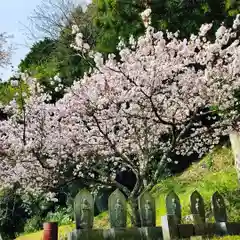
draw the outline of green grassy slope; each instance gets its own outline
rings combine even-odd
[[[176,192],[180,198],[183,212],[183,216],[189,215],[189,199],[190,195],[194,190],[198,190],[204,198],[207,211],[206,214],[209,221],[212,221],[212,217],[210,209],[210,202],[211,196],[215,191],[219,191],[224,196],[228,211],[229,221],[236,221],[240,222],[240,192],[238,189],[238,184],[236,171],[233,164],[233,157],[231,151],[227,148],[216,149],[214,153],[210,154],[204,158],[198,163],[193,165],[181,175],[170,178],[160,182],[153,188],[152,193],[156,200],[157,214],[157,225],[161,225],[161,218],[166,212],[164,199],[167,193],[172,190]],[[95,218],[94,223],[94,228],[108,228],[108,213],[103,213]],[[17,238],[17,240],[41,240],[42,232],[39,232],[31,234],[25,235]],[[70,225],[60,227],[60,236],[64,235],[72,229],[75,225]],[[225,240],[231,238],[226,236]],[[240,237],[233,237],[240,240]]]

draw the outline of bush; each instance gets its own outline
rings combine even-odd
[[[50,212],[48,213],[46,219],[45,217],[45,222],[58,222],[59,225],[63,225],[67,224],[72,223],[72,218],[73,214],[72,207],[64,208],[59,208],[61,207],[57,208],[55,212]]]
[[[24,232],[29,233],[31,233],[39,230],[42,229],[42,224],[43,224],[42,220],[40,216],[33,216],[32,218],[28,219],[24,227]]]
[[[25,222],[28,217],[28,214],[22,201],[20,196],[16,193],[16,189],[14,188],[12,189],[5,189],[0,192],[0,232],[2,236],[2,238],[7,240],[10,239],[14,239],[16,236],[16,234],[23,231]]]

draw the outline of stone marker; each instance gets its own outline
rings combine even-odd
[[[170,215],[174,215],[176,219],[176,223],[179,224],[181,223],[181,207],[179,198],[176,194],[176,193],[172,191],[172,192],[169,193],[166,198],[166,206],[167,214]]]
[[[89,191],[85,189],[82,189],[77,195],[75,198],[74,203],[74,210],[76,225],[76,229],[89,229],[93,227],[94,211],[94,202],[93,197]]]
[[[122,192],[120,192],[117,188],[110,196],[108,202],[109,216],[110,224],[111,228],[124,228],[126,227],[127,219],[127,214],[126,199]]]
[[[205,223],[205,212],[204,201],[202,197],[198,191],[195,191],[191,194],[190,199],[190,206],[191,214],[194,215],[199,215],[201,219],[202,223]]]
[[[149,192],[144,192],[144,193],[140,195],[138,199],[138,203],[140,214],[141,223],[142,227],[155,227],[156,225],[156,215],[155,200],[151,195]]]
[[[223,197],[218,193],[220,192],[215,192],[212,197],[212,208],[214,217],[216,222],[227,222],[227,216],[225,203]]]

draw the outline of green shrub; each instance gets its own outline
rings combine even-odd
[[[49,212],[46,218],[45,217],[45,222],[58,222],[59,225],[63,225],[68,224],[72,222],[72,208],[70,207],[68,208],[57,208],[56,212]]]
[[[43,223],[41,217],[37,216],[33,216],[32,218],[28,219],[24,227],[24,232],[29,233],[31,233],[39,230],[42,229],[42,225]]]
[[[22,232],[24,229],[24,224],[28,217],[28,214],[20,196],[16,193],[16,189],[14,188],[12,189],[5,189],[0,192],[0,232],[4,240],[13,239],[17,236],[17,233]]]

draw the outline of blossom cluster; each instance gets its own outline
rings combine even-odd
[[[83,35],[80,31],[79,33],[79,29],[77,25],[73,25],[72,28],[72,34],[76,35],[75,36],[75,44],[71,44],[71,47],[74,48],[74,49],[82,52],[85,53],[89,51],[90,47],[88,43],[84,42],[83,37]]]
[[[140,14],[143,21],[145,27],[147,27],[151,25],[151,8],[148,8]]]
[[[117,61],[113,54],[104,62],[101,54],[95,55],[98,66],[90,76],[85,75],[80,81],[76,82],[68,90],[64,97],[54,104],[46,103],[47,95],[43,93],[39,86],[32,87],[32,96],[26,101],[25,112],[17,111],[5,121],[0,122],[0,181],[9,184],[16,182],[20,182],[25,191],[29,191],[43,193],[65,183],[78,178],[85,180],[90,184],[94,183],[119,186],[115,179],[117,172],[129,168],[136,176],[137,180],[136,191],[140,191],[142,184],[148,185],[157,180],[162,169],[171,161],[177,163],[178,159],[171,159],[172,152],[178,155],[189,155],[196,152],[201,156],[218,144],[221,137],[228,134],[233,127],[239,126],[239,115],[235,108],[238,103],[235,93],[240,88],[240,47],[239,40],[240,16],[238,15],[232,27],[228,29],[222,25],[216,32],[216,38],[214,42],[207,41],[206,33],[211,30],[212,25],[203,25],[197,36],[192,35],[189,39],[180,40],[176,34],[168,32],[166,39],[163,32],[155,32],[153,28],[148,25],[145,35],[136,40],[131,38],[130,42],[136,47],[125,47],[120,50],[121,61]],[[156,152],[161,156],[160,161],[153,164]],[[203,119],[208,119],[206,125]],[[78,40],[83,38],[79,35]]]

